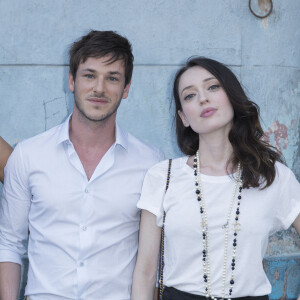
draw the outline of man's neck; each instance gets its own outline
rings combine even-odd
[[[115,141],[115,116],[111,116],[109,119],[99,122],[95,122],[88,120],[77,112],[73,112],[69,125],[69,133],[70,139],[72,143],[80,146],[86,148],[109,148]]]
[[[74,146],[76,152],[84,168],[87,178],[90,179],[100,161],[105,154],[115,141],[116,138],[115,133],[115,116],[111,116],[109,119],[102,122],[94,122],[87,120],[75,113],[72,114],[69,125],[69,133],[70,139]]]

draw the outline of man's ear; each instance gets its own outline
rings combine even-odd
[[[122,98],[122,99],[126,99],[128,96],[131,84],[131,80],[125,87],[123,91]]]
[[[73,76],[69,71],[68,81],[68,85],[69,89],[73,94],[74,90],[75,84]]]
[[[178,114],[180,117],[184,126],[187,127],[191,126],[190,125],[183,111],[178,110]]]

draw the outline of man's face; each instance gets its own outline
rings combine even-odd
[[[69,73],[69,87],[70,91],[74,92],[74,101],[75,99],[74,113],[76,110],[85,118],[94,122],[100,122],[116,116],[117,109],[122,99],[127,98],[129,91],[130,83],[125,86],[125,69],[123,60],[118,60],[112,63],[108,63],[110,56],[104,56],[106,57],[96,58],[90,57],[83,63],[79,64],[75,81],[72,75]]]

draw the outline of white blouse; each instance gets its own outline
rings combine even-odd
[[[173,287],[186,292],[205,296],[205,287],[203,277],[202,248],[202,232],[200,211],[195,192],[194,170],[187,165],[188,156],[173,160],[169,188],[165,196],[168,161],[166,160],[157,164],[148,171],[144,181],[141,198],[137,204],[138,208],[147,210],[157,216],[157,225],[162,227],[162,219],[163,211],[166,211],[165,230],[165,252],[164,285]],[[254,296],[265,295],[271,293],[271,286],[263,269],[262,261],[267,248],[269,236],[279,230],[289,228],[300,212],[300,185],[291,170],[280,163],[276,163],[277,174],[275,180],[271,186],[263,190],[257,188],[243,189],[242,196],[239,221],[241,228],[237,237],[236,264],[234,272],[235,283],[231,297]],[[222,297],[222,276],[224,257],[224,249],[225,225],[235,183],[233,176],[210,176],[201,174],[202,189],[204,195],[208,221],[211,288],[213,295]],[[231,274],[232,244],[233,240],[233,226],[237,204],[236,198],[232,209],[229,233],[226,286],[225,291],[228,298],[229,283]]]

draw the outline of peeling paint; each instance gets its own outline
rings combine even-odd
[[[272,285],[272,292],[269,296],[270,300],[285,300],[296,299],[300,293],[300,257],[297,255],[293,256],[267,257],[263,261],[264,268],[266,273],[269,280]]]
[[[271,143],[271,136],[273,136],[275,145],[278,150],[282,152],[282,148],[285,149],[287,148],[289,142],[288,137],[288,127],[284,124],[278,122],[280,121],[275,121],[268,129],[265,133],[265,140],[270,143]],[[291,122],[291,126],[293,123],[293,119]],[[282,144],[283,141],[283,146]]]

